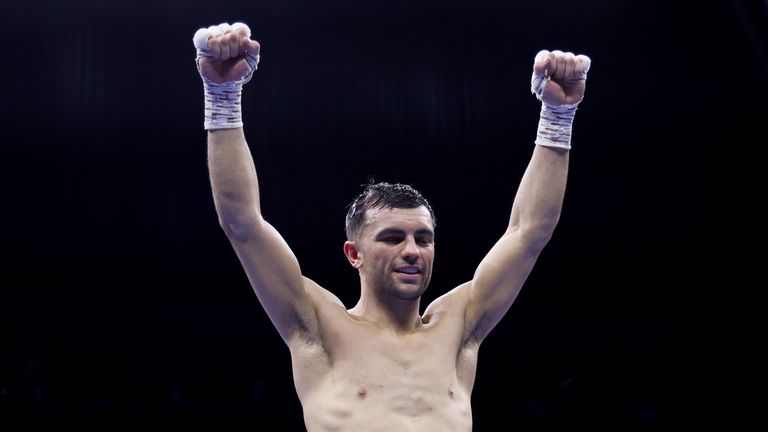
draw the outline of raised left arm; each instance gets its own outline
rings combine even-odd
[[[470,284],[465,285],[467,300],[464,341],[481,342],[497,324],[513,303],[534,265],[541,251],[550,239],[559,220],[565,191],[568,168],[572,120],[577,106],[584,94],[586,75],[590,61],[586,56],[576,56],[570,53],[541,51],[536,57],[532,79],[532,90],[543,103],[537,138],[532,157],[519,185],[512,208],[509,224],[505,232],[480,263]]]

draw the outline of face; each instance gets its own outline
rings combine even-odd
[[[421,296],[429,284],[434,256],[434,228],[429,211],[424,206],[411,209],[392,209],[382,208],[370,209],[366,211],[365,223],[359,238],[355,243],[357,258],[352,264],[359,269],[366,284],[379,294],[405,300],[415,299]]]

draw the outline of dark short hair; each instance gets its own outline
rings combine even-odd
[[[374,208],[386,208],[391,209],[395,208],[408,209],[424,206],[429,211],[434,228],[436,224],[436,218],[433,209],[421,193],[409,185],[394,183],[381,182],[375,183],[371,181],[364,186],[364,190],[347,206],[347,211],[345,229],[348,241],[357,238],[364,224],[366,210]]]

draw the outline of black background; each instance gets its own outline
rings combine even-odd
[[[288,352],[259,305],[217,221],[207,178],[202,86],[194,64],[193,34],[198,28],[222,22],[246,21],[263,47],[259,70],[244,90],[244,127],[260,173],[263,212],[292,246],[306,274],[353,306],[359,294],[357,276],[342,256],[344,208],[369,178],[412,184],[428,197],[438,216],[436,273],[421,306],[472,276],[475,266],[504,230],[515,191],[533,147],[540,104],[529,91],[531,60],[541,48],[587,54],[593,59],[586,96],[575,119],[569,183],[560,225],[510,312],[482,346],[473,400],[475,431],[525,429],[554,424],[566,426],[696,424],[768,424],[763,265],[763,170],[768,87],[767,4],[760,1],[673,2],[659,1],[307,1],[24,1],[3,0],[0,27],[3,47],[0,72],[3,250],[0,298],[0,430],[72,428],[76,430],[269,430],[303,430],[301,411],[293,386]]]

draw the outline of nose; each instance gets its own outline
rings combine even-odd
[[[409,264],[413,264],[417,262],[420,256],[420,250],[417,244],[415,239],[412,237],[408,237],[405,242],[401,255],[404,261],[408,262]]]

